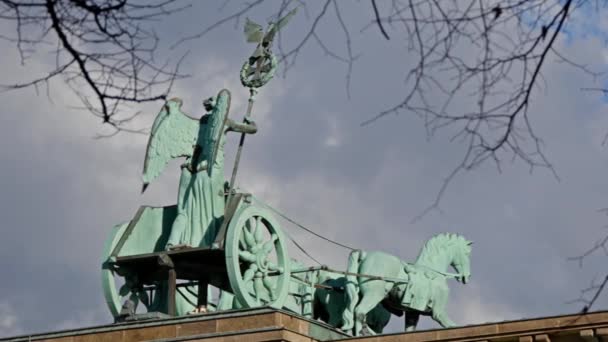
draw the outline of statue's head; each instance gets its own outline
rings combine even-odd
[[[216,96],[207,99],[202,102],[206,111],[213,115],[219,114],[226,115],[230,108],[231,96],[230,92],[226,89],[221,89]]]
[[[454,251],[452,265],[456,271],[461,275],[457,280],[458,280],[464,284],[468,282],[471,275],[470,264],[471,247],[473,242],[468,240],[461,236],[458,236]]]
[[[214,108],[216,103],[216,99],[213,97],[211,97],[203,101],[203,105],[205,109],[207,112],[211,112]]]

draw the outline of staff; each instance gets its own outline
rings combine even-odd
[[[257,44],[256,48],[253,53],[243,65],[240,74],[241,83],[249,89],[250,93],[247,110],[244,119],[244,123],[249,123],[256,94],[261,87],[271,80],[274,75],[278,63],[276,57],[271,50],[273,40],[277,32],[286,25],[290,18],[297,12],[297,7],[275,23],[271,21],[265,33],[262,26],[248,19],[246,21],[244,31],[248,42]],[[237,152],[228,191],[229,196],[232,196],[232,192],[235,184],[241,154],[245,139],[245,134],[241,134]]]

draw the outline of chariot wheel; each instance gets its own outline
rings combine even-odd
[[[268,306],[281,309],[284,304],[288,294],[290,279],[290,262],[287,252],[286,241],[278,223],[268,211],[255,205],[245,205],[239,209],[233,217],[227,229],[225,248],[227,272],[233,292],[240,304],[246,307],[255,307]]]
[[[101,274],[102,286],[106,303],[111,312],[114,317],[118,317],[120,313],[123,301],[127,299],[131,293],[130,284],[126,282],[121,286],[117,286],[117,281],[120,277],[110,262],[112,259],[112,253],[118,242],[128,225],[129,224],[122,224],[114,227],[105,243],[102,259],[103,261]]]

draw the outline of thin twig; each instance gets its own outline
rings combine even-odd
[[[380,19],[380,17],[376,2],[375,0],[371,0],[372,4],[372,5],[376,19],[376,22],[382,34],[386,40],[390,40],[390,38],[386,32]]]

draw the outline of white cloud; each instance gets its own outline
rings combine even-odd
[[[10,303],[0,301],[0,337],[5,337],[17,335],[24,333],[19,323],[19,318],[16,311]]]
[[[341,133],[339,129],[337,120],[335,119],[335,115],[328,115],[327,121],[328,131],[324,144],[328,147],[334,147],[339,146],[342,142]]]
[[[486,294],[491,291],[481,291],[478,285],[472,283],[462,286],[452,286],[453,289],[451,293],[453,299],[449,302],[449,312],[458,325],[466,325],[498,322],[524,318],[525,314],[515,311],[508,303],[500,302],[500,298],[497,293],[492,293],[492,296],[482,295],[485,292]],[[461,292],[455,296],[453,292]]]

